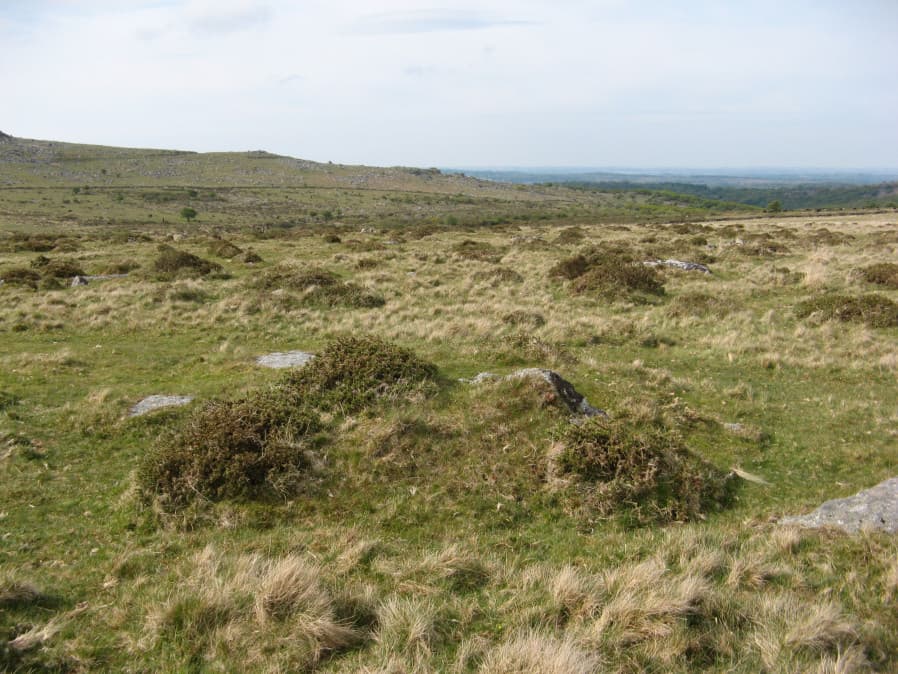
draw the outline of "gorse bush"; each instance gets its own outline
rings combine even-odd
[[[195,411],[179,429],[161,439],[142,465],[139,480],[142,491],[147,498],[161,497],[162,504],[171,508],[181,507],[198,497],[210,500],[233,499],[262,499],[296,492],[308,483],[314,460],[313,450],[327,428],[322,420],[320,412],[343,413],[358,411],[382,398],[395,399],[403,395],[428,391],[427,384],[434,386],[436,368],[408,351],[373,337],[346,337],[330,343],[322,353],[302,369],[290,373],[278,384],[238,399],[212,401]]]
[[[729,502],[733,482],[727,474],[686,449],[675,432],[663,426],[654,424],[636,424],[628,420],[593,417],[578,425],[567,425],[558,437],[563,447],[556,459],[556,468],[560,474],[574,477],[581,494],[586,513],[600,517],[609,517],[616,514],[637,524],[693,520],[704,512],[720,508]]]
[[[593,247],[573,256],[561,260],[550,269],[550,276],[573,281],[571,287],[576,293],[597,294],[614,299],[638,294],[657,295],[664,295],[664,285],[663,278],[655,268],[643,265],[634,252],[628,248],[617,245],[612,245],[604,248]]]
[[[434,384],[437,372],[435,365],[422,360],[412,352],[374,337],[366,336],[350,336],[335,339],[306,367],[288,374],[283,386],[296,396],[305,399],[313,399],[325,409],[337,409],[348,412],[360,409],[378,398],[397,398]]]
[[[881,295],[871,294],[855,297],[833,294],[810,299],[797,304],[795,311],[798,318],[807,318],[815,313],[825,320],[837,320],[843,322],[865,323],[871,327],[878,328],[898,327],[898,304]]]
[[[153,269],[159,278],[202,276],[221,271],[221,266],[214,262],[209,261],[187,252],[175,248],[166,244],[160,244],[159,249],[159,255],[153,264]]]
[[[51,259],[41,255],[31,261],[31,267],[40,273],[42,277],[65,278],[69,278],[86,274],[80,265],[72,260],[64,259]]]
[[[257,498],[295,489],[308,464],[302,439],[320,429],[321,425],[316,412],[274,391],[264,391],[243,399],[211,401],[196,411],[176,433],[163,438],[145,463],[141,472],[142,487],[149,493],[163,495],[171,505],[182,505],[199,495],[210,500],[230,498]]]
[[[256,288],[267,290],[281,289],[302,291],[301,303],[306,306],[324,308],[344,307],[353,308],[375,308],[385,305],[385,298],[354,283],[342,281],[338,275],[328,270],[315,267],[300,269],[287,266],[279,266],[272,269],[253,282]]]
[[[208,254],[227,259],[232,259],[241,254],[243,250],[231,242],[223,239],[216,239],[208,246]]]
[[[862,277],[866,282],[886,286],[890,288],[898,289],[898,264],[892,263],[879,263],[867,267],[861,270]]]

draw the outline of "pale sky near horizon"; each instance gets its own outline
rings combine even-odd
[[[260,149],[320,161],[377,165],[466,166],[785,167],[898,168],[898,0],[702,0],[629,2],[625,0],[377,0],[264,0],[0,0],[0,130],[15,136],[121,146],[175,148],[203,151]]]

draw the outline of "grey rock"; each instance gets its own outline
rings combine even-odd
[[[127,277],[129,274],[110,274],[106,275],[82,275],[74,276],[71,281],[71,287],[87,286],[92,281],[114,279]]]
[[[665,266],[687,271],[698,271],[709,275],[712,271],[705,265],[698,263],[683,261],[672,259],[668,259],[666,260],[651,260],[643,262],[644,265],[653,267],[660,266]]]
[[[506,379],[534,378],[547,382],[572,413],[588,417],[597,416],[608,416],[605,412],[590,405],[584,396],[576,390],[572,384],[557,373],[551,370],[540,368],[523,368],[503,377],[489,372],[482,372],[469,379],[459,380],[466,383],[477,384],[487,381]]]
[[[276,369],[280,369],[304,366],[314,358],[314,354],[301,351],[291,351],[287,352],[276,352],[260,356],[256,359],[256,363],[261,366]]]
[[[128,416],[133,417],[140,416],[161,408],[186,405],[193,401],[193,396],[159,395],[152,395],[143,399],[131,408]]]
[[[779,525],[790,525],[808,528],[835,527],[850,533],[855,533],[863,529],[870,529],[892,533],[898,533],[898,478],[891,478],[871,488],[849,497],[827,501],[814,511],[805,515],[785,517],[779,520]]]

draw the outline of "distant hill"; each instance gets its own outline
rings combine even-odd
[[[643,173],[597,170],[547,169],[528,170],[501,169],[465,170],[465,175],[511,183],[560,185],[601,191],[654,192],[672,193],[719,201],[762,207],[777,200],[786,209],[898,207],[898,171],[865,172],[761,170],[738,172],[696,172],[680,171]]]

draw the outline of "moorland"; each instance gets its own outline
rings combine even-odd
[[[11,671],[630,672],[894,672],[898,658],[898,545],[891,534],[787,527],[777,521],[896,475],[898,427],[898,212],[888,207],[778,212],[664,190],[609,190],[491,182],[431,169],[342,166],[255,152],[202,154],[80,145],[2,137],[0,147],[0,668]],[[540,376],[508,376],[526,367],[555,371],[604,414],[583,415]],[[291,350],[316,354],[305,366],[280,371],[259,366],[258,356]],[[133,416],[133,406],[150,395],[190,396],[192,403]],[[709,271],[648,264],[666,260],[692,261]]]

